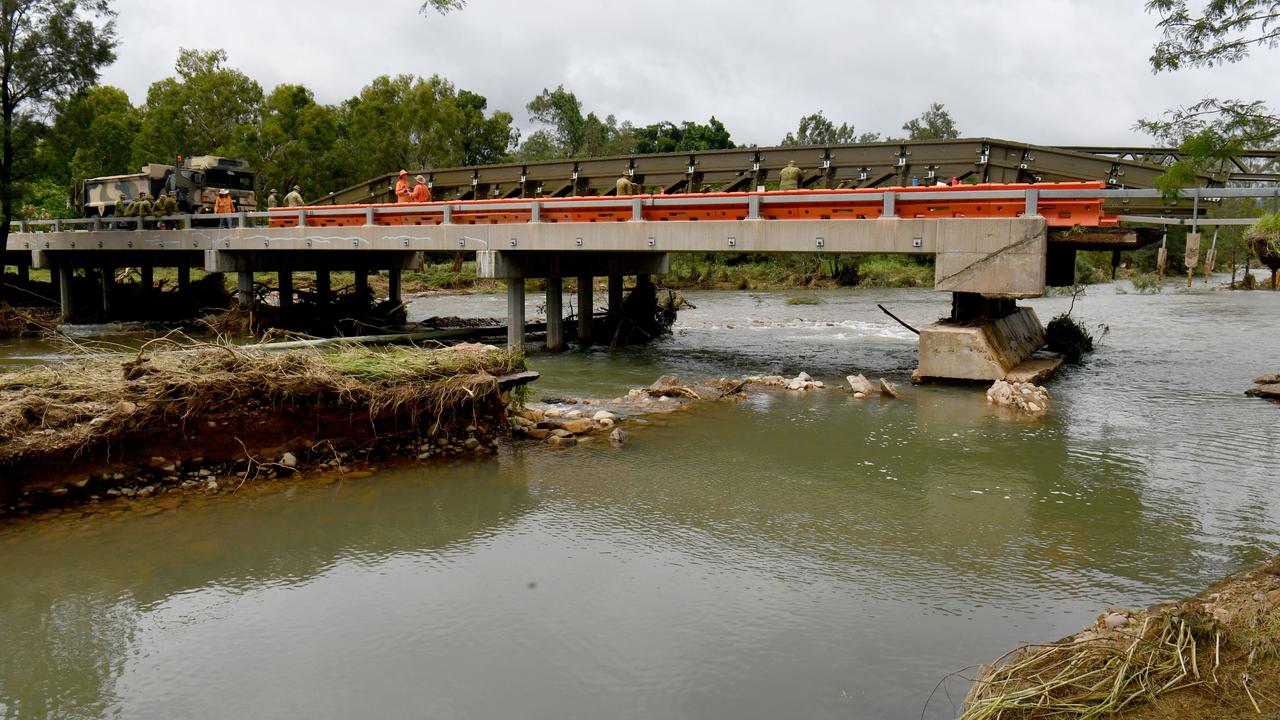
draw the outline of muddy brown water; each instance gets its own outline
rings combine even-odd
[[[1243,397],[1253,375],[1280,370],[1280,293],[1202,291],[1139,295],[1099,285],[1077,303],[1076,316],[1110,330],[1085,367],[1069,368],[1050,384],[1055,405],[1040,422],[1012,420],[986,406],[974,388],[909,388],[900,402],[855,401],[843,394],[771,395],[657,419],[620,450],[598,443],[570,450],[516,443],[485,460],[387,472],[357,480],[300,483],[234,497],[110,506],[41,522],[0,524],[0,715],[7,717],[117,717],[748,718],[952,718],[966,683],[954,679],[926,701],[944,674],[997,656],[1020,641],[1050,640],[1078,630],[1110,605],[1142,605],[1191,592],[1280,551],[1280,405]],[[914,337],[874,308],[878,301],[916,325],[946,314],[949,296],[923,291],[819,291],[820,305],[787,306],[788,293],[695,293],[673,336],[647,349],[533,357],[544,376],[534,393],[607,397],[665,374],[694,377],[806,371],[833,384],[850,368],[905,383],[915,357]],[[412,310],[419,315],[496,315],[503,297],[424,298]],[[47,360],[55,351],[35,341],[5,342],[0,361],[12,366]],[[1055,296],[1030,303],[1046,322],[1070,302]]]

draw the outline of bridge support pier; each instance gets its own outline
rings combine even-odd
[[[389,300],[392,305],[398,307],[403,303],[402,282],[402,270],[399,268],[393,268],[388,271]]]
[[[524,347],[525,323],[525,282],[523,278],[512,278],[507,281],[507,292],[508,302],[507,315],[508,323],[507,344],[509,349],[515,351],[522,351]]]
[[[140,284],[143,290],[144,297],[150,294],[154,286],[154,268],[150,265],[144,265],[139,268],[140,276]]]
[[[368,295],[369,289],[369,279],[367,269],[359,268],[354,271],[354,289],[357,297],[362,298]]]
[[[1032,357],[1045,344],[1045,331],[1034,311],[1027,307],[1018,307],[1013,299],[987,297],[974,293],[953,293],[952,317],[921,329],[919,340],[919,366],[912,380],[975,381],[989,382],[999,380],[1038,382],[1061,365],[1061,358]]]
[[[238,286],[237,301],[238,306],[242,309],[247,309],[251,307],[253,298],[253,272],[246,270],[237,271]]]
[[[29,282],[29,265],[25,264],[17,264],[16,269],[17,281],[24,283]]]
[[[281,310],[287,310],[292,308],[294,300],[293,281],[293,271],[283,270],[278,272],[278,286],[279,306]]]
[[[65,264],[59,264],[53,274],[59,295],[62,318],[68,321],[73,315],[74,311],[72,289],[73,268]]]
[[[590,276],[578,276],[577,282],[578,328],[578,341],[585,346],[590,344],[593,336],[592,324],[594,309],[594,290],[593,286],[594,278]]]
[[[102,314],[104,320],[109,319],[112,311],[112,305],[111,301],[113,292],[114,278],[114,268],[106,266],[101,268]]]
[[[184,265],[177,268],[177,281],[178,289],[181,293],[187,291],[190,285],[190,268]]]
[[[317,301],[322,304],[328,303],[331,298],[331,275],[329,269],[321,269],[316,271],[315,276],[315,290],[317,297]]]
[[[563,285],[562,278],[558,277],[546,278],[546,348],[551,351],[558,351],[563,349],[564,340],[562,299],[563,295]]]
[[[607,311],[610,318],[615,318],[620,314],[623,300],[623,283],[624,277],[620,274],[610,274],[608,277],[608,306]]]

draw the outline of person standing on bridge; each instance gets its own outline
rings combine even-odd
[[[395,186],[396,203],[409,203],[413,201],[413,197],[409,182],[409,175],[406,170],[401,169],[400,174]]]
[[[234,201],[231,196],[229,190],[223,189],[218,192],[215,202],[214,210],[215,214],[231,214],[236,211]],[[228,217],[219,218],[219,227],[229,229],[233,227],[232,219]]]
[[[631,180],[629,176],[624,173],[616,182],[616,196],[627,196],[637,194],[639,186]]]
[[[799,168],[792,159],[780,172],[780,178],[779,191],[791,191],[798,190],[803,179],[804,175],[803,170]]]
[[[267,209],[270,210],[280,206],[280,201],[277,196],[278,192],[276,189],[272,188],[269,192],[266,202]]]
[[[285,206],[292,208],[293,207],[301,207],[305,205],[305,202],[300,193],[300,186],[295,184],[292,187],[290,192],[285,196],[284,201]]]
[[[415,203],[430,203],[432,198],[430,189],[423,175],[417,175],[415,178],[415,184],[412,191],[412,201]]]
[[[118,219],[126,216],[129,205],[129,197],[127,193],[122,193],[117,200],[114,207],[114,217]]]

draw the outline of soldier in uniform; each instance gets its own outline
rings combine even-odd
[[[616,182],[616,196],[625,196],[637,194],[639,186],[631,180],[627,174],[623,174]]]
[[[150,217],[153,213],[153,205],[147,192],[141,192],[138,199],[130,208],[129,212],[132,216],[137,217],[143,221],[138,224],[138,229],[142,229],[145,224],[145,218]]]
[[[280,202],[277,196],[278,191],[275,188],[271,189],[267,198],[266,205],[268,210],[275,208],[280,206]]]
[[[804,174],[794,161],[789,161],[787,166],[780,171],[780,181],[779,190],[783,191],[794,190],[798,190],[803,179]]]
[[[296,185],[293,185],[291,191],[284,197],[284,202],[287,207],[300,207],[306,205],[300,193],[300,186]]]
[[[127,193],[122,193],[118,198],[115,204],[114,211],[114,218],[121,218],[127,216],[128,209],[130,202],[129,197]]]

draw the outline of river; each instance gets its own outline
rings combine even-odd
[[[1022,641],[1048,641],[1080,629],[1109,605],[1138,606],[1185,594],[1280,551],[1280,406],[1242,396],[1254,375],[1280,370],[1280,293],[1167,290],[1155,296],[1124,292],[1125,284],[1094,286],[1076,302],[1075,316],[1107,333],[1085,366],[1067,368],[1049,384],[1055,403],[1043,420],[1013,420],[985,404],[980,389],[906,385],[915,361],[914,336],[875,309],[879,301],[916,326],[946,314],[950,296],[921,290],[806,291],[819,305],[787,305],[788,293],[693,292],[672,336],[649,348],[532,357],[543,376],[534,394],[610,397],[669,373],[690,378],[805,371],[834,385],[851,369],[907,386],[901,401],[857,401],[841,392],[774,395],[677,414],[638,428],[623,449],[597,444],[564,451],[533,443],[508,445],[491,459],[379,473],[370,479],[274,486],[271,491],[0,525],[0,711],[4,717],[223,718],[919,718],[952,718],[968,684],[956,677],[925,702],[946,674],[993,659]],[[416,315],[500,315],[503,297],[426,297],[413,304]],[[0,363],[39,362],[53,350],[39,342],[0,345]],[[1070,297],[1030,301],[1043,321],[1067,308]]]

